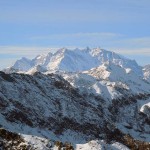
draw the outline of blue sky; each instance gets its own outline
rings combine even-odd
[[[10,65],[17,59],[23,56],[31,58],[38,54],[45,53],[52,50],[54,48],[66,47],[70,48],[75,47],[100,47],[117,52],[137,61],[141,65],[150,64],[150,0],[23,0],[25,1],[17,0],[0,0],[0,69]]]

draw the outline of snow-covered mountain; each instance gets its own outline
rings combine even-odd
[[[24,58],[18,61],[11,67],[4,69],[5,73],[0,71],[0,133],[5,133],[13,136],[16,135],[19,139],[20,142],[17,146],[19,150],[20,145],[28,146],[34,149],[42,149],[46,150],[51,149],[57,150],[63,147],[63,146],[69,150],[71,150],[71,145],[77,150],[101,150],[105,149],[122,150],[134,149],[137,146],[139,150],[143,150],[150,147],[150,93],[150,70],[148,66],[142,68],[134,61],[115,53],[98,48],[92,49],[87,48],[82,50],[78,49],[73,50],[61,49],[54,54],[50,53],[46,55],[39,55],[35,58],[31,60]],[[0,142],[2,142],[4,147],[16,142],[0,134]],[[72,143],[68,149],[68,144],[65,144],[66,141]],[[11,131],[15,133],[10,133]]]
[[[70,72],[76,72],[88,70],[99,66],[104,63],[109,61],[124,68],[129,68],[133,70],[135,72],[140,75],[142,75],[142,68],[134,61],[136,60],[131,60],[120,55],[114,52],[108,51],[100,48],[96,48],[90,49],[91,48],[81,49],[77,49],[71,50],[63,48],[64,49],[59,49],[58,51],[53,54],[51,53],[46,54],[48,55],[39,55],[33,59],[31,60],[24,58],[21,59],[16,61],[15,64],[8,69],[6,70],[8,70],[11,68],[15,69],[19,71],[28,71],[35,67],[39,65],[49,71],[56,71],[60,70]]]

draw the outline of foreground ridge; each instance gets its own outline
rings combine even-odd
[[[102,78],[91,70],[92,71],[76,74],[62,74],[63,77],[58,74],[44,74],[37,72],[31,75],[25,74],[19,74],[15,73],[11,74],[5,74],[4,72],[0,72],[0,125],[7,130],[9,130],[24,135],[26,141],[32,141],[32,136],[26,136],[27,135],[32,135],[38,137],[44,137],[53,141],[60,141],[63,143],[67,142],[71,143],[74,148],[83,148],[87,145],[75,145],[81,143],[83,144],[93,140],[99,145],[104,145],[105,148],[107,144],[117,142],[127,146],[128,148],[133,149],[137,144],[140,149],[149,147],[149,134],[150,130],[149,125],[149,106],[148,104],[150,100],[149,83],[141,79],[140,84],[129,86],[126,80],[126,83],[130,89],[124,89],[124,87],[113,87],[114,92],[123,94],[113,99],[107,99],[100,94],[95,94],[91,91],[86,91],[81,89],[88,88],[89,81],[100,82],[99,84],[105,83],[107,88],[119,78]],[[145,90],[139,93],[140,89],[133,94],[132,90],[142,86],[140,85],[146,86]],[[108,71],[117,65],[109,67]],[[77,79],[83,84],[78,84]],[[124,78],[122,80],[118,79],[121,82],[125,81]],[[140,80],[140,77],[136,77]],[[87,80],[83,80],[84,77]],[[104,139],[104,142],[100,141]],[[117,149],[123,149],[122,147]]]

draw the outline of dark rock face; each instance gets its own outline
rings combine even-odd
[[[15,150],[27,150],[32,147],[31,146],[27,145],[22,137],[16,133],[11,132],[2,128],[0,128],[0,149],[5,150],[10,150],[8,149]]]
[[[8,82],[14,82],[15,81],[14,78],[10,77],[12,76],[8,74],[4,74],[6,73],[0,71],[0,75],[2,79]]]

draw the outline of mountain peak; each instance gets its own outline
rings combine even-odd
[[[94,48],[89,51],[94,55],[92,56],[94,56],[98,55],[103,52],[106,52],[106,50],[102,49],[99,47],[95,48]]]
[[[65,48],[61,48],[57,50],[54,54],[54,55],[66,53],[65,52],[69,49]]]
[[[30,59],[23,57],[21,59],[16,61],[14,65],[11,67],[20,71],[25,71],[29,70],[32,66],[32,61]]]

